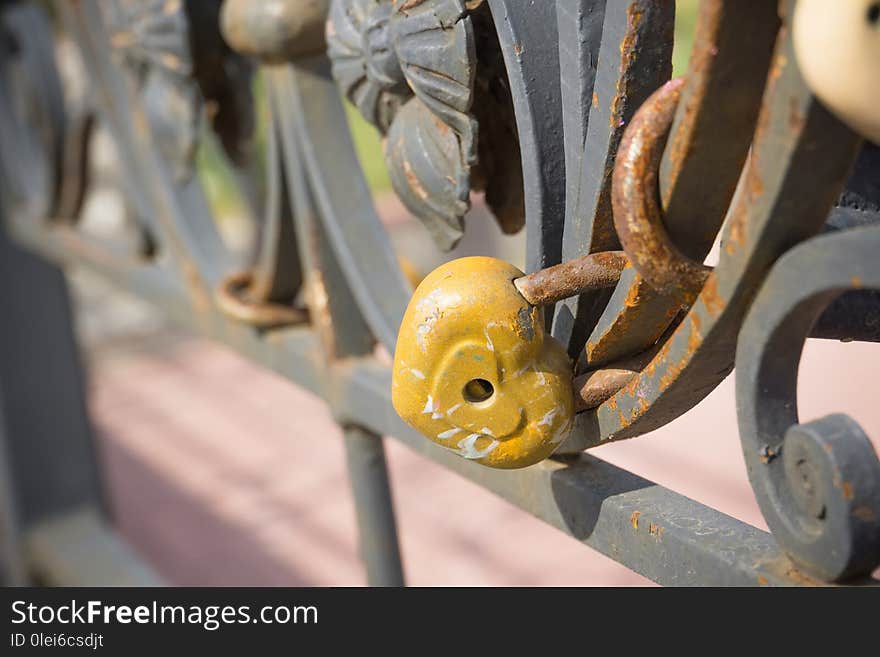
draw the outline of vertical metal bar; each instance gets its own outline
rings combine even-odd
[[[20,529],[19,537],[41,521],[85,506],[103,514],[105,505],[95,451],[93,431],[87,415],[83,377],[72,328],[72,315],[64,279],[60,271],[47,263],[14,247],[0,228],[0,305],[4,318],[0,325],[0,396],[2,411],[0,431],[2,468],[0,486],[12,489],[10,519],[3,518],[4,530]]]
[[[524,3],[519,0],[488,0],[497,30],[513,98],[517,127],[521,146],[526,218],[526,270],[532,272],[561,262],[564,215],[565,161],[559,51],[557,32],[556,4],[548,1]]]
[[[26,584],[27,580],[21,552],[21,539],[18,524],[18,516],[16,505],[15,485],[12,479],[12,470],[9,459],[8,443],[2,400],[0,396],[0,586],[20,586]]]
[[[355,503],[360,542],[361,557],[366,567],[368,584],[372,586],[404,586],[404,578],[398,541],[395,517],[382,437],[357,426],[345,427],[344,435],[351,486]]]
[[[283,99],[292,96],[295,90],[290,84],[295,74],[279,70],[268,75],[267,93],[273,113],[273,130],[277,130],[282,161],[270,163],[270,175],[283,175],[288,186],[288,198],[291,202],[302,260],[306,269],[306,282],[313,292],[308,295],[313,323],[321,334],[323,354],[332,368],[339,360],[371,353],[374,342],[365,319],[358,306],[326,225],[318,219],[314,195],[303,159],[301,139],[289,111],[285,110]],[[343,424],[349,474],[356,512],[361,554],[367,573],[368,584],[372,586],[404,586],[404,582],[396,524],[382,438],[358,426]]]

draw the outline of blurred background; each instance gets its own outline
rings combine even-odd
[[[158,311],[82,270],[69,272],[76,309],[76,330],[87,369],[90,413],[98,434],[100,459],[114,515],[122,533],[137,552],[170,584],[288,586],[360,585],[366,582],[358,557],[354,515],[340,432],[322,401],[218,345],[169,326]],[[426,461],[389,438],[387,445],[406,575],[412,585],[645,585],[648,581],[470,483]],[[737,436],[732,377],[689,414],[648,436],[595,450],[595,454],[749,523],[765,528],[747,480]],[[350,124],[361,162],[395,246],[424,274],[446,259],[474,254],[496,255],[522,267],[524,238],[502,236],[477,197],[462,244],[451,254],[441,255],[391,191],[376,131],[351,110]],[[803,359],[799,394],[803,420],[834,412],[849,412],[873,437],[880,437],[880,412],[872,383],[880,366],[878,346],[810,341]],[[207,138],[198,153],[199,171],[227,244],[244,253],[253,240],[234,181],[213,139]],[[94,145],[95,184],[85,211],[85,225],[100,234],[126,211],[118,189],[116,158],[109,138],[100,134]],[[678,0],[675,73],[684,73],[692,40],[697,0]],[[259,78],[254,88],[261,99]]]

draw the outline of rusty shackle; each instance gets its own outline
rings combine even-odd
[[[680,78],[670,81],[653,93],[638,110],[624,133],[616,158],[612,181],[612,200],[614,225],[621,244],[636,270],[657,292],[677,299],[684,306],[690,305],[698,295],[711,269],[685,256],[670,239],[664,225],[659,195],[658,172],[668,136],[671,129],[685,79]]]
[[[610,251],[586,255],[558,265],[552,266],[514,280],[515,287],[529,303],[535,306],[549,305],[570,297],[576,296],[592,290],[614,287],[617,283],[623,270],[631,263],[623,251]]]

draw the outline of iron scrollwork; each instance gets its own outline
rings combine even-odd
[[[774,536],[799,566],[830,581],[869,573],[880,564],[880,462],[868,437],[858,424],[846,415],[836,414],[799,424],[797,392],[798,366],[804,341],[825,307],[836,297],[851,288],[880,290],[880,272],[875,264],[880,242],[880,228],[875,225],[820,236],[793,249],[778,261],[757,297],[742,328],[736,360],[736,387],[740,434],[749,477],[764,516]]]
[[[213,2],[111,0],[65,4],[61,12],[88,65],[128,176],[144,187],[126,191],[134,207],[156,224],[155,238],[172,258],[143,254],[122,264],[92,243],[75,257],[169,305],[177,317],[325,395],[340,422],[403,438],[429,457],[478,479],[582,539],[658,579],[678,583],[696,580],[753,583],[756,571],[775,582],[843,580],[868,573],[880,560],[880,463],[863,430],[846,415],[800,423],[796,402],[797,364],[805,337],[880,340],[877,152],[822,105],[800,74],[791,38],[791,2],[759,5],[703,0],[688,74],[671,83],[673,4],[654,0],[526,2],[514,0],[232,0]],[[495,263],[497,288],[512,301],[504,327],[487,301],[490,286],[472,260],[467,281],[446,298],[451,309],[466,295],[475,310],[461,319],[474,336],[465,341],[427,301],[411,325],[403,393],[431,394],[408,410],[465,459],[502,458],[516,436],[544,438],[540,455],[516,453],[502,467],[523,467],[554,453],[563,458],[496,478],[427,445],[389,412],[391,373],[373,351],[376,340],[393,352],[410,293],[388,236],[376,214],[347,133],[340,90],[382,135],[394,189],[444,250],[461,238],[472,192],[482,190],[504,231],[527,227],[528,274]],[[735,362],[740,436],[754,492],[775,539],[578,452],[615,440],[639,436],[687,412],[731,372]],[[59,80],[52,76],[49,24],[23,21],[19,3],[3,3],[2,46],[11,63],[0,63],[4,174],[23,153],[39,155],[39,176],[3,176],[23,189],[27,209],[3,202],[22,241],[55,256],[73,249],[75,228],[21,220],[51,213],[59,178],[68,177],[58,146],[66,128]],[[248,162],[255,120],[250,92],[252,66],[245,55],[260,60],[268,108],[263,242],[253,267],[242,272],[206,244],[217,237],[210,210],[200,199],[193,157],[206,116],[236,166]],[[468,368],[418,362],[426,354],[447,356],[441,339],[472,356]],[[693,550],[702,535],[682,521],[696,518],[727,539],[724,548]],[[552,352],[552,358],[520,359],[523,338]],[[710,271],[701,261],[720,232],[720,261]],[[52,84],[23,84],[17,67]],[[668,528],[662,544],[652,538],[656,519]],[[12,112],[12,95],[36,112]],[[268,21],[277,6],[285,10],[285,21]],[[442,379],[444,398],[426,383]],[[772,551],[774,566],[754,565]],[[29,24],[38,44],[21,38]],[[754,57],[740,57],[743,39]]]

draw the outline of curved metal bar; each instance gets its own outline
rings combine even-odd
[[[526,271],[531,272],[560,263],[562,256],[565,168],[562,122],[559,53],[555,31],[555,4],[551,2],[524,3],[519,0],[488,0],[503,54],[512,93],[522,159],[526,221]]]
[[[258,247],[249,288],[249,296],[255,300],[269,302],[288,302],[293,299],[303,282],[303,277],[289,196],[283,179],[280,164],[281,153],[273,111],[270,109],[270,124],[266,136],[266,199]]]
[[[64,95],[55,65],[51,25],[40,8],[29,4],[15,4],[2,8],[0,30],[0,144],[0,165],[4,174],[0,177],[3,201],[9,208],[9,217],[26,216],[28,221],[39,221],[49,216],[58,193],[60,172],[59,168],[65,135]],[[26,108],[27,115],[22,115],[21,108]],[[17,97],[20,103],[16,106],[13,102]]]
[[[567,261],[589,253],[617,249],[619,245],[613,226],[611,200],[611,180],[615,155],[626,126],[636,110],[653,91],[671,77],[674,17],[674,3],[648,0],[632,0],[628,2],[610,2],[606,5],[597,67],[579,171],[567,172],[573,179],[569,181],[565,212],[563,259]],[[570,299],[557,307],[557,316],[553,325],[553,335],[567,346],[570,356],[576,358],[582,349],[588,333],[609,297],[606,291]]]
[[[812,325],[831,301],[846,289],[880,289],[880,270],[875,264],[880,245],[880,225],[817,237],[791,250],[777,262],[758,294],[741,331],[736,358],[736,391],[740,435],[750,481],[767,524],[783,549],[807,572],[831,581],[871,572],[880,562],[880,462],[871,443],[858,424],[845,415],[832,415],[804,424],[798,424],[797,375],[803,345]]]
[[[312,330],[316,333],[326,361],[332,362],[344,357],[369,353],[374,347],[374,340],[335,256],[326,232],[317,217],[317,212],[295,127],[291,122],[277,119],[283,115],[283,100],[276,83],[277,73],[267,72],[265,90],[273,119],[269,128],[276,132],[281,158],[270,162],[275,171],[269,172],[284,185],[292,206],[291,210],[296,219],[293,223],[304,274],[304,300],[308,306]]]
[[[778,0],[759,0],[751,2],[731,2],[724,0],[701,0],[694,44],[687,72],[687,79],[659,170],[660,196],[665,215],[664,223],[671,240],[686,256],[702,262],[714,242],[731,200],[751,143],[780,24]],[[711,172],[711,184],[707,184],[707,172]]]
[[[192,176],[188,181],[175,182],[153,140],[151,120],[141,101],[132,92],[129,81],[111,60],[111,51],[99,6],[95,3],[62,3],[65,21],[76,41],[95,86],[94,92],[101,96],[100,114],[117,144],[121,164],[126,170],[126,191],[130,193],[139,217],[145,219],[158,239],[160,248],[168,249],[172,263],[182,274],[196,294],[208,295],[235,264],[235,260],[223,245],[198,179]]]
[[[793,245],[818,233],[846,180],[861,140],[820,105],[808,91],[797,68],[787,29],[783,28],[771,71],[763,109],[749,162],[728,215],[719,264],[708,278],[694,306],[639,377],[598,408],[578,415],[570,441],[564,445],[565,452],[646,433],[685,412],[708,394],[732,369],[739,327],[758,286],[776,259]]]
[[[80,108],[71,111],[68,105],[66,109],[67,123],[60,169],[61,175],[52,211],[53,219],[70,225],[78,223],[90,183],[90,150],[93,134],[97,125],[96,117],[90,108]]]
[[[294,122],[286,119],[285,101],[290,92],[288,70],[267,71],[266,91],[273,120],[269,123],[273,142],[279,143],[281,157],[270,160],[271,174],[284,186],[291,201],[301,258],[305,268],[306,296],[313,330],[319,338],[325,369],[320,376],[323,395],[329,400],[337,394],[338,382],[331,373],[338,368],[340,358],[363,357],[373,351],[374,343],[371,333],[352,291],[353,281],[341,264],[337,248],[330,236],[328,222],[319,220],[306,159],[303,155],[305,146]],[[405,583],[382,437],[352,423],[344,425],[350,479],[355,500],[362,558],[365,564],[370,585],[401,586]]]
[[[653,289],[662,294],[678,300],[685,307],[689,306],[697,296],[711,269],[689,258],[680,252],[670,239],[665,229],[658,196],[658,168],[685,80],[679,77],[661,87],[639,109],[626,131],[617,155],[613,177],[613,192],[614,224],[621,243],[634,266]]]
[[[556,0],[560,69],[561,91],[566,177],[565,216],[569,218],[576,210],[578,188],[581,178],[583,162],[586,154],[584,149],[593,101],[606,4],[606,0]]]
[[[695,35],[695,41],[688,68],[687,79],[659,170],[661,206],[664,212],[664,224],[673,244],[687,257],[701,263],[712,245],[730,202],[753,136],[773,47],[780,24],[776,0],[762,0],[758,2],[726,2],[722,0],[702,0]],[[584,356],[586,366],[594,368],[642,350],[653,344],[679,314],[679,302],[660,294],[644,281],[636,270],[626,271],[587,340]],[[712,184],[706,184],[706,172],[711,172]]]
[[[345,111],[326,58],[322,56],[279,68],[271,73],[279,107],[278,121],[293,127],[300,145],[319,215],[330,240],[333,250],[364,317],[378,340],[393,354],[400,322],[412,291],[401,270],[387,234],[376,213],[346,126]]]

